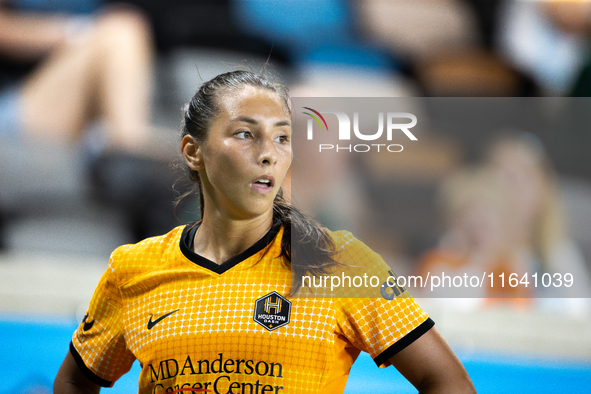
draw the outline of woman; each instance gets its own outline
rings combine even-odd
[[[38,1],[0,0],[0,143],[7,141],[28,152],[39,143],[82,148],[83,167],[89,170],[89,181],[94,198],[118,210],[127,224],[129,236],[136,241],[168,230],[176,222],[170,211],[170,196],[166,190],[148,195],[149,201],[142,197],[143,193],[168,178],[165,162],[170,161],[171,153],[166,149],[162,149],[161,136],[170,130],[153,125],[150,120],[153,50],[151,26],[142,12],[130,6],[110,4],[92,13],[78,14],[73,11],[91,8],[103,2],[42,0]],[[29,168],[46,164],[33,158]],[[35,179],[24,178],[25,184]]]
[[[507,247],[516,256],[513,266],[506,267],[514,271],[522,268],[531,273],[538,273],[540,277],[547,275],[557,280],[553,283],[558,284],[558,278],[569,273],[576,280],[571,287],[554,285],[548,287],[539,285],[534,291],[540,305],[563,313],[570,312],[579,315],[590,311],[588,299],[591,295],[591,279],[583,253],[571,237],[568,230],[568,222],[559,187],[557,174],[541,140],[533,134],[526,132],[514,132],[499,135],[490,146],[486,164],[500,176],[504,188],[509,191],[508,195],[511,219],[505,229],[508,238]],[[562,299],[553,299],[548,297],[559,297]]]
[[[52,1],[25,2],[0,0],[0,71],[13,70],[6,77],[9,82],[0,79],[0,135],[10,133],[9,137],[40,138],[61,143],[77,143],[91,122],[98,119],[104,123],[108,134],[105,138],[110,148],[132,152],[138,152],[138,140],[142,140],[142,149],[151,136],[149,132],[152,128],[149,122],[150,93],[153,53],[150,26],[142,13],[130,7],[118,6],[106,7],[93,14],[81,16],[73,13],[64,13],[62,8],[68,4]],[[85,6],[80,4],[69,4],[74,9]]]
[[[508,226],[514,217],[510,197],[510,192],[495,170],[485,167],[466,167],[450,175],[441,185],[439,200],[445,220],[446,228],[437,247],[426,252],[419,260],[417,272],[424,278],[433,273],[443,273],[452,277],[465,274],[480,277],[484,273],[493,273],[495,277],[505,272],[507,277],[513,273],[519,273],[520,279],[527,271],[527,267],[520,266],[516,255],[510,246],[512,235],[508,233]],[[486,298],[512,298],[513,302],[528,303],[527,297],[533,296],[532,288],[521,284],[517,286],[492,287],[487,283],[481,288],[467,290],[463,293],[457,289],[450,290],[442,288],[428,294],[429,297],[441,297],[446,304],[460,306],[477,306],[487,302]],[[450,296],[463,298],[445,298],[446,293]]]
[[[346,232],[331,233],[302,216],[281,198],[280,188],[292,160],[290,115],[285,88],[247,70],[222,74],[203,85],[186,107],[181,150],[192,180],[197,184],[201,198],[202,220],[192,226],[180,226],[166,235],[116,249],[91,302],[88,313],[75,333],[68,354],[55,380],[54,392],[98,392],[101,386],[109,386],[139,359],[142,367],[138,390],[142,393],[180,392],[249,393],[342,393],[350,367],[362,349],[370,352],[379,366],[393,365],[422,392],[475,392],[465,369],[412,298],[343,299],[294,297],[302,283],[292,280],[290,267],[300,279],[303,272],[318,275],[329,271],[351,257],[374,258],[378,256]],[[299,241],[291,247],[292,236]]]

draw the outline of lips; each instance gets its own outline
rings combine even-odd
[[[265,194],[269,193],[274,189],[275,181],[274,177],[270,175],[265,175],[257,178],[251,185],[252,189],[259,193]]]

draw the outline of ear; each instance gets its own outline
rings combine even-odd
[[[204,168],[203,158],[202,153],[201,146],[189,135],[185,135],[181,141],[181,152],[183,156],[186,163],[190,169],[194,171],[198,171]]]

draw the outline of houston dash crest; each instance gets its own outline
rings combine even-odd
[[[267,330],[272,331],[289,323],[290,322],[291,302],[289,301],[278,293],[274,291],[260,298],[255,302],[254,315],[254,321],[266,328]]]

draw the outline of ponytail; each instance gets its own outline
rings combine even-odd
[[[331,267],[340,264],[332,258],[337,252],[334,242],[325,229],[317,222],[304,214],[285,200],[281,193],[277,194],[273,206],[274,216],[280,220],[284,229],[283,237],[281,243],[281,254],[292,271],[292,284],[289,296],[294,296],[302,286],[302,277],[308,275],[318,276],[327,274]]]

